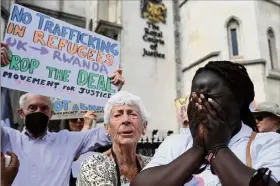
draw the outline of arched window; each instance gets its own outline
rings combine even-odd
[[[279,66],[277,60],[277,56],[276,41],[274,31],[273,32],[272,28],[269,28],[267,32],[268,45],[270,61],[271,63],[271,67],[272,69],[276,69],[280,67]]]
[[[240,25],[238,21],[234,18],[231,18],[227,23],[227,32],[228,40],[229,50],[230,58],[235,58],[233,57],[241,56],[240,52],[241,52],[240,32]]]

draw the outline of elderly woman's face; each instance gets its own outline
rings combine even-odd
[[[125,145],[126,144],[136,144],[144,133],[146,128],[146,124],[143,124],[143,121],[141,117],[140,111],[138,107],[134,105],[121,105],[123,106],[119,106],[113,107],[111,112],[109,125],[107,127],[107,131],[112,138],[113,141],[119,144]]]
[[[207,97],[214,99],[221,107],[224,111],[227,117],[227,122],[230,126],[235,125],[238,120],[240,123],[240,109],[234,97],[234,95],[231,90],[228,86],[226,81],[222,79],[222,78],[211,71],[202,71],[196,76],[192,84],[192,92],[196,92],[199,96],[199,94],[203,94]]]

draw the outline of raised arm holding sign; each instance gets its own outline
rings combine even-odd
[[[1,75],[1,82],[3,87],[34,93],[46,96],[69,100],[101,106],[105,105],[106,102],[122,85],[123,80],[118,79],[122,75],[122,70],[117,70],[119,66],[120,45],[119,42],[103,36],[50,17],[19,5],[13,5],[11,11],[11,13],[4,40],[10,48],[9,55],[11,59],[10,65],[2,68]]]
[[[19,116],[25,121],[26,127],[22,133],[11,128],[1,127],[2,152],[11,150],[17,154],[21,164],[18,174],[12,186],[28,186],[32,185],[49,186],[68,186],[71,166],[74,158],[79,154],[111,143],[103,128],[95,129],[79,132],[70,132],[65,130],[58,133],[50,133],[47,129],[47,124],[52,115],[52,105],[50,97],[64,99],[99,106],[104,106],[108,98],[122,87],[124,83],[121,70],[114,71],[119,68],[119,43],[113,40],[55,19],[16,4],[12,7],[5,38],[10,50],[1,43],[1,58],[6,66],[1,68],[1,83],[3,87],[29,92],[20,98]]]

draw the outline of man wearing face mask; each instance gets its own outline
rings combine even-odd
[[[1,151],[4,152],[11,151],[17,154],[21,164],[18,174],[13,183],[13,186],[29,186],[33,185],[40,186],[68,186],[69,184],[70,173],[73,160],[78,155],[94,149],[100,146],[105,146],[110,144],[110,140],[107,136],[104,128],[100,128],[92,129],[86,131],[72,132],[65,130],[55,133],[48,132],[47,127],[49,120],[52,115],[51,101],[50,98],[44,96],[28,93],[21,96],[20,101],[20,108],[18,112],[20,116],[25,122],[25,127],[22,132],[9,128],[1,126]],[[84,123],[90,128],[91,128],[90,123]]]

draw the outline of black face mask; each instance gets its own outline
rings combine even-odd
[[[27,130],[31,133],[35,135],[42,134],[46,130],[49,120],[48,116],[47,116],[41,112],[36,112],[26,115],[26,117],[25,122]]]

